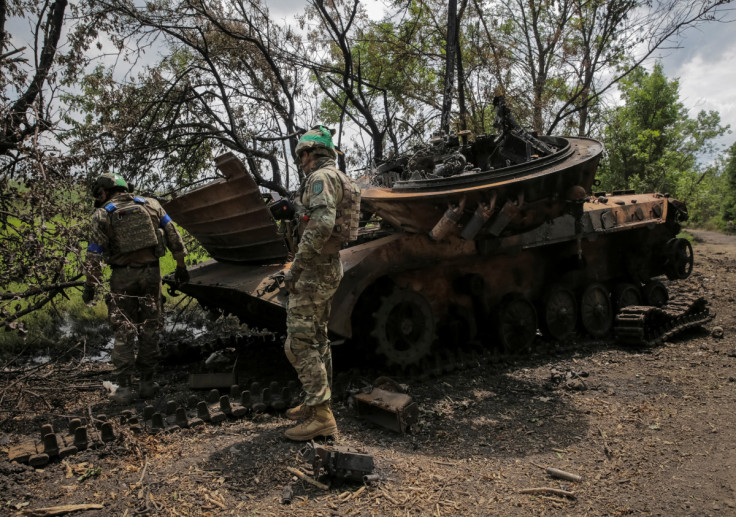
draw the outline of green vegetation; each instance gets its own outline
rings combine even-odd
[[[107,307],[104,301],[104,288],[98,292],[94,305],[87,307],[81,299],[81,287],[69,287],[39,308],[14,320],[7,329],[0,329],[0,362],[19,353],[36,354],[56,347],[69,340],[69,336],[65,336],[65,323],[73,322],[73,326],[78,329],[97,328],[107,320]],[[19,213],[20,217],[7,217],[0,222],[0,242],[4,241],[24,245],[23,241],[14,240],[10,237],[17,234],[26,235],[39,234],[39,248],[35,251],[42,251],[49,247],[56,250],[66,250],[66,254],[60,260],[62,278],[75,279],[82,271],[83,250],[87,243],[81,240],[77,241],[77,249],[71,249],[69,244],[59,247],[52,238],[60,229],[81,228],[84,224],[76,217],[55,216],[52,221],[43,225],[45,231],[38,231],[42,223],[37,217],[26,217]],[[19,257],[25,264],[8,264],[7,275],[28,270],[32,276],[28,282],[14,281],[5,284],[4,293],[20,293],[14,300],[0,300],[2,315],[18,314],[38,303],[39,297],[21,295],[39,286],[32,275],[38,272],[33,261],[33,256],[14,254],[9,251],[7,258]],[[199,244],[184,230],[179,228],[190,248],[187,264],[195,264],[209,258]],[[176,267],[176,262],[168,252],[160,261],[162,276],[172,273]],[[168,303],[165,308],[175,306],[184,295],[180,294],[174,297],[166,294]],[[110,268],[103,268],[105,280],[109,278]],[[78,191],[73,197],[78,201],[81,197]],[[84,337],[85,332],[79,334]]]
[[[668,193],[686,203],[690,214],[690,224],[713,229],[725,227],[722,217],[724,200],[723,195],[728,187],[722,159],[706,166],[702,162],[716,151],[716,139],[727,133],[729,128],[720,125],[720,115],[714,111],[701,111],[692,119],[680,99],[678,79],[669,79],[664,75],[661,65],[657,64],[651,73],[643,69],[637,69],[620,83],[623,105],[611,110],[601,136],[606,146],[607,152],[598,173],[602,188],[609,191],[631,189],[641,192],[655,192]]]
[[[0,42],[0,104],[3,114],[0,130],[0,291],[33,294],[0,300],[0,328],[14,328],[17,334],[0,331],[0,347],[9,350],[50,342],[60,317],[103,318],[105,305],[84,308],[74,286],[61,296],[58,290],[79,278],[84,246],[84,225],[91,212],[87,185],[100,172],[115,171],[137,186],[137,192],[179,192],[217,176],[211,160],[227,151],[236,154],[260,187],[288,195],[301,175],[293,165],[295,143],[303,130],[323,121],[334,125],[348,166],[363,172],[429,138],[449,114],[451,129],[468,128],[474,135],[494,133],[493,95],[503,94],[520,125],[543,134],[574,134],[602,139],[609,150],[599,174],[605,188],[668,192],[689,204],[691,224],[722,229],[736,217],[736,145],[716,160],[715,140],[726,133],[716,112],[702,112],[692,119],[679,97],[678,80],[665,77],[660,66],[648,73],[640,66],[659,48],[689,27],[721,20],[729,13],[726,0],[656,3],[645,9],[630,0],[551,2],[464,2],[429,0],[385,3],[389,11],[381,21],[369,18],[361,1],[312,2],[293,20],[276,19],[262,0],[235,2],[150,2],[141,10],[130,2],[55,2],[53,9],[40,9],[31,2],[13,3],[13,9],[0,11],[0,27],[12,18],[17,34]],[[620,86],[623,105],[608,112],[600,99]],[[449,5],[457,8],[458,40],[447,43]],[[102,60],[109,48],[102,41],[114,43],[122,59]],[[447,71],[446,51],[456,45],[456,67]],[[452,111],[440,114],[444,97],[452,98]],[[161,261],[164,274],[174,269],[173,260]],[[39,314],[24,314],[32,307],[41,307]],[[157,51],[139,59],[153,44]],[[454,77],[452,89],[444,78]]]

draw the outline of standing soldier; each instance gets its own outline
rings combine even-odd
[[[300,423],[284,432],[287,438],[298,441],[307,441],[317,436],[331,436],[338,431],[330,406],[332,374],[332,359],[327,331],[331,302],[344,273],[338,252],[347,241],[356,240],[359,220],[360,190],[354,181],[336,168],[335,161],[336,156],[330,130],[319,126],[302,135],[296,147],[297,162],[307,176],[296,195],[300,240],[290,270],[285,273],[285,284],[290,293],[287,310],[287,336],[284,353],[296,370],[306,396],[303,404],[287,411],[286,417]]]
[[[88,304],[94,299],[96,286],[101,284],[101,259],[112,268],[108,306],[110,323],[115,333],[115,339],[112,358],[119,387],[110,398],[124,405],[132,401],[131,378],[136,366],[140,374],[139,397],[151,398],[157,386],[153,379],[160,355],[156,333],[160,327],[161,297],[161,281],[159,258],[164,256],[167,248],[172,252],[177,264],[175,275],[177,282],[186,283],[190,278],[184,262],[186,250],[180,235],[161,205],[154,199],[132,195],[124,179],[118,174],[105,173],[97,178],[93,187],[96,208],[92,220],[85,264],[86,280],[83,292],[83,301]],[[138,352],[136,357],[135,348],[136,335],[138,338]]]

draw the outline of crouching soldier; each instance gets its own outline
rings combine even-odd
[[[188,283],[189,277],[184,261],[186,250],[181,237],[170,218],[156,199],[132,195],[124,179],[118,174],[105,173],[96,179],[93,188],[95,210],[90,226],[85,264],[86,281],[83,292],[83,301],[88,304],[94,299],[96,289],[101,283],[102,259],[111,267],[110,294],[107,299],[109,318],[115,337],[112,359],[119,388],[111,397],[116,403],[127,404],[134,398],[131,389],[132,376],[137,366],[140,377],[138,394],[140,398],[152,398],[157,387],[154,376],[160,355],[157,333],[161,325],[161,280],[159,260],[169,248],[177,264],[174,278],[181,283]],[[136,355],[136,337],[138,348]]]

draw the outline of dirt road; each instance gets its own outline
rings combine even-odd
[[[411,382],[410,393],[420,406],[420,421],[411,434],[398,435],[357,420],[344,399],[334,403],[340,431],[336,444],[350,446],[373,455],[382,480],[367,486],[350,484],[324,491],[293,479],[286,467],[304,467],[297,457],[298,446],[281,438],[288,423],[281,415],[266,413],[249,419],[168,434],[136,435],[123,428],[123,438],[101,450],[80,453],[38,470],[0,460],[0,490],[3,507],[10,511],[74,504],[105,504],[105,509],[83,515],[374,515],[679,515],[736,515],[736,370],[736,313],[733,290],[736,283],[736,237],[696,231],[694,274],[676,289],[706,295],[716,316],[711,323],[653,349],[629,349],[610,341],[543,344],[534,356],[470,365],[467,369],[437,378]],[[47,402],[17,412],[15,387],[3,391],[3,450],[36,435],[45,420],[60,423],[74,415],[113,411],[99,391],[66,389],[70,372],[53,369],[37,388]],[[580,483],[549,478],[543,467],[553,467],[582,476]],[[169,373],[171,394],[183,387],[186,371]],[[532,488],[551,488],[573,492],[569,498],[551,493],[521,493]],[[291,483],[295,494],[290,506],[281,503],[282,488]],[[86,379],[97,379],[104,368],[87,366]],[[98,466],[99,473],[79,482],[78,477]]]

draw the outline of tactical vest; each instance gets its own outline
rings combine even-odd
[[[139,197],[135,197],[131,199],[124,199],[116,204],[110,203],[104,206],[109,216],[113,247],[115,252],[124,254],[147,248],[156,248],[157,253],[160,246],[161,237],[154,226],[151,214],[146,207],[146,199]]]
[[[336,208],[336,219],[334,228],[332,238],[338,237],[343,244],[348,242],[355,241],[358,235],[360,211],[361,190],[353,180],[339,170],[333,169],[337,172],[342,184],[343,190],[343,195],[341,201]]]

